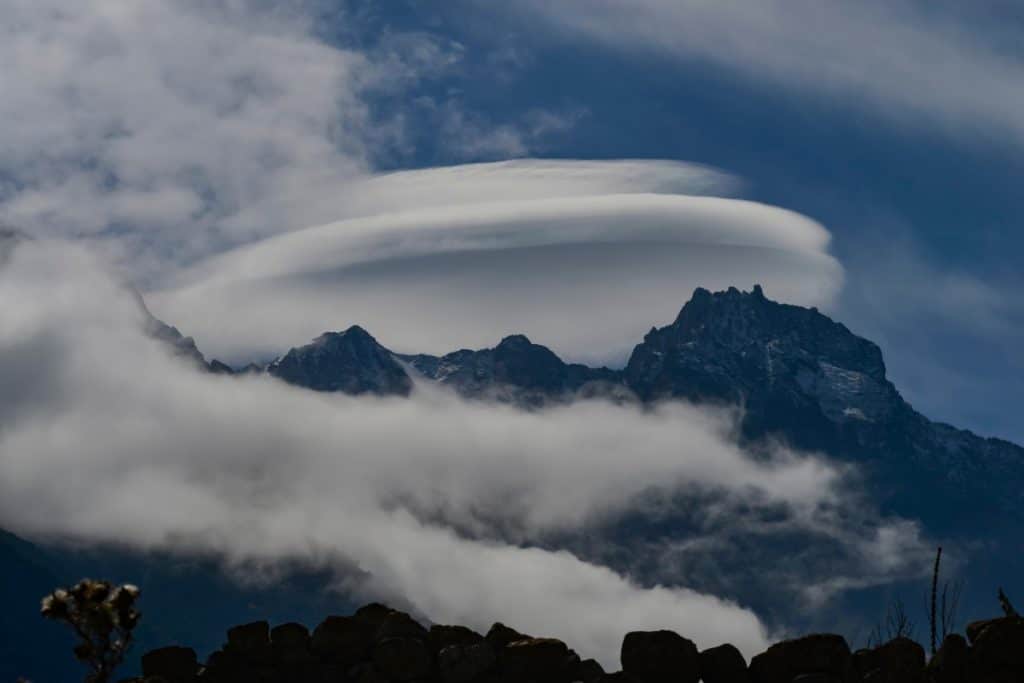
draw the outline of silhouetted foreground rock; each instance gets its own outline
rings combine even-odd
[[[407,614],[376,603],[361,608],[350,616],[330,616],[311,632],[302,624],[286,623],[271,628],[265,620],[229,628],[225,645],[200,664],[193,649],[175,646],[154,650],[142,656],[143,677],[134,683],[570,683],[588,683],[812,683],[1024,683],[1024,618],[1010,617],[969,624],[968,639],[955,634],[947,637],[929,663],[923,647],[907,638],[897,638],[878,647],[851,652],[843,636],[820,633],[777,643],[752,659],[749,666],[735,646],[725,644],[699,652],[694,643],[671,631],[641,631],[625,634],[621,652],[622,671],[607,674],[595,660],[582,660],[566,643],[553,638],[528,636],[498,622],[484,636],[464,626],[434,624],[428,629]]]

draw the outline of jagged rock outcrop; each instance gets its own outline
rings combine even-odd
[[[349,616],[330,616],[311,633],[301,624],[289,623],[270,628],[267,622],[256,622],[229,629],[226,644],[201,665],[192,649],[173,645],[142,655],[143,678],[134,683],[238,683],[254,681],[265,683],[377,682],[470,683],[606,683],[617,680],[632,683],[978,683],[1018,683],[1024,679],[1024,629],[1019,618],[998,619],[972,625],[971,643],[959,635],[950,635],[927,667],[924,648],[907,638],[896,638],[878,647],[852,653],[841,635],[815,634],[778,643],[752,658],[749,668],[740,652],[728,643],[699,652],[693,642],[669,630],[626,633],[620,652],[622,670],[607,674],[595,660],[583,660],[561,639],[532,637],[498,623],[484,636],[464,626],[432,625],[428,630],[408,614],[374,603]]]
[[[621,386],[620,374],[606,368],[592,368],[578,364],[566,364],[547,347],[533,343],[524,335],[506,336],[495,348],[475,351],[464,349],[439,357],[426,355],[404,356],[406,360],[424,376],[454,390],[462,396],[469,398],[485,398],[527,407],[539,407],[552,402],[565,402],[585,393],[613,395],[615,387]]]
[[[163,344],[176,356],[183,359],[198,368],[216,374],[234,374],[233,369],[220,361],[215,359],[208,362],[191,336],[185,336],[175,327],[166,323],[152,315],[145,303],[140,293],[136,290],[132,290],[136,302],[143,314],[143,325],[145,334]]]
[[[698,288],[671,325],[650,331],[634,350],[624,371],[625,383],[645,401],[680,397],[696,402],[740,405],[745,409],[744,426],[748,434],[758,436],[779,431],[801,446],[812,447],[859,439],[873,426],[886,424],[909,409],[887,377],[880,348],[813,309],[777,303],[766,298],[757,285],[749,294],[733,288],[717,294]]]
[[[927,678],[933,683],[961,683],[967,680],[969,661],[969,647],[965,638],[959,634],[950,634],[944,638],[938,650],[927,665]]]
[[[326,332],[308,345],[291,349],[267,368],[267,373],[294,385],[325,392],[340,392],[352,395],[370,394],[407,396],[412,388],[412,381],[392,353],[379,344],[367,331],[356,325],[343,332]]]
[[[738,649],[730,644],[723,644],[700,652],[699,659],[701,679],[704,683],[748,683],[749,675],[746,661]]]
[[[750,680],[754,683],[790,683],[802,676],[818,676],[833,680],[837,683],[842,683],[852,678],[852,662],[850,649],[842,636],[830,634],[815,634],[796,639],[784,641],[771,646],[767,651],[752,658],[749,669]]]
[[[995,683],[1002,683],[1006,681],[1024,681],[1024,623],[1024,619],[1016,615],[1002,618],[972,623],[967,630],[970,646],[968,658],[969,679],[991,681]]]
[[[669,680],[681,683],[698,683],[700,676],[700,660],[697,647],[693,642],[671,631],[659,630],[660,631],[634,632],[626,634],[622,645],[620,658],[623,670],[630,678],[640,683],[656,683]]]

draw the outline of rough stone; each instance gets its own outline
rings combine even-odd
[[[366,655],[372,645],[376,627],[362,620],[341,616],[331,616],[315,628],[311,641],[311,648],[314,653],[323,658],[351,663],[358,661]]]
[[[749,676],[745,659],[736,647],[730,644],[724,644],[719,646],[702,651],[699,656],[701,679],[704,683],[745,683],[749,680]]]
[[[671,631],[661,630],[659,631],[638,631],[629,633],[625,636],[621,650],[621,660],[623,671],[640,681],[654,683],[670,680],[680,683],[697,683],[700,676],[700,664],[698,650],[693,642]]]
[[[771,646],[767,651],[756,656],[752,659],[749,670],[752,683],[789,683],[798,676],[804,674],[819,673],[831,674],[839,678],[845,678],[851,670],[851,655],[848,645],[842,636],[831,634],[815,634],[791,640],[784,641]]]
[[[943,641],[937,652],[928,664],[927,671],[932,683],[966,683],[968,670],[969,652],[968,644],[964,637],[958,634],[949,634]]]
[[[599,663],[593,659],[587,659],[579,662],[574,668],[572,679],[584,683],[596,683],[605,677],[605,672]]]
[[[484,636],[464,626],[456,625],[442,625],[435,624],[430,627],[428,641],[432,649],[438,652],[451,645],[469,645],[484,641]]]
[[[289,622],[274,627],[270,632],[270,639],[273,647],[276,649],[292,651],[297,650],[305,650],[309,648],[311,637],[309,631],[304,625],[293,622]]]
[[[438,667],[441,679],[445,683],[467,683],[474,680],[494,667],[497,661],[496,653],[489,642],[482,640],[474,643],[458,644],[452,644],[441,649],[438,655]]]
[[[428,675],[432,665],[432,657],[423,638],[391,637],[380,641],[374,648],[373,659],[375,667],[388,678],[397,681],[410,681]]]
[[[976,631],[969,657],[969,669],[972,679],[1000,681],[1005,680],[1024,681],[1024,618],[1016,617],[1006,617],[989,622],[981,629]]]
[[[376,631],[376,639],[381,640],[392,638],[413,638],[424,640],[428,639],[428,631],[405,612],[393,611],[383,618]]]
[[[185,683],[194,679],[198,671],[198,664],[196,652],[191,648],[175,646],[171,646],[150,651],[143,655],[141,660],[143,677],[148,678],[159,677],[171,683]]]
[[[569,665],[576,663],[570,659],[570,652],[565,643],[553,638],[527,638],[508,643],[502,654],[502,662],[503,672],[506,680],[525,681],[558,681],[567,677]]]
[[[879,667],[885,674],[884,680],[894,683],[920,683],[923,679],[926,657],[924,649],[921,645],[905,637],[898,637],[884,644],[876,649]]]
[[[230,628],[227,633],[228,649],[238,653],[247,653],[265,649],[270,646],[270,640],[269,625],[267,621],[258,621]]]
[[[496,650],[500,650],[512,642],[529,638],[530,636],[521,633],[497,621],[489,630],[485,638]]]

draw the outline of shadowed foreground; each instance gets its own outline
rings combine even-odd
[[[484,636],[464,626],[442,625],[422,626],[406,613],[371,603],[349,616],[330,616],[312,631],[294,622],[271,627],[264,621],[237,626],[227,631],[227,643],[201,664],[192,648],[173,646],[150,651],[142,656],[143,676],[133,683],[196,683],[203,682],[288,683],[416,681],[450,683],[559,683],[607,681],[709,683],[1006,683],[1024,681],[1024,618],[1013,616],[971,623],[966,636],[948,635],[930,661],[921,645],[902,636],[875,648],[851,652],[843,636],[821,633],[777,643],[747,663],[736,648],[727,644],[701,651],[689,640],[671,631],[630,632],[624,636],[621,652],[622,671],[607,674],[596,661],[582,659],[561,640],[528,636],[497,622]]]

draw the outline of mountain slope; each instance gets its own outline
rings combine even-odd
[[[605,368],[591,368],[578,364],[566,364],[548,348],[534,343],[521,334],[505,337],[495,348],[472,351],[464,349],[440,357],[425,355],[406,356],[402,357],[424,376],[454,390],[465,398],[487,398],[528,407],[540,407],[549,403],[569,401],[581,394],[610,394],[614,386],[622,384],[619,373]]]
[[[309,345],[292,349],[265,370],[291,384],[317,390],[361,394],[408,396],[413,388],[413,376],[448,387],[465,398],[495,400],[534,410],[586,396],[649,403],[678,398],[700,404],[740,406],[742,438],[754,448],[766,438],[857,463],[892,512],[929,519],[940,529],[966,528],[986,516],[999,522],[1024,519],[1024,448],[931,421],[913,410],[889,380],[880,348],[816,310],[771,301],[758,285],[750,292],[697,290],[670,325],[652,329],[634,349],[623,371],[565,363],[549,349],[519,335],[508,336],[492,349],[461,350],[441,356],[393,354],[359,326],[323,335]],[[188,340],[170,340],[182,348]]]
[[[645,401],[677,397],[699,403],[735,404],[743,407],[742,434],[749,441],[772,437],[798,447],[858,462],[875,481],[875,488],[887,492],[894,511],[942,521],[941,528],[954,528],[989,515],[994,519],[1005,513],[1024,517],[1024,449],[1009,442],[979,437],[973,433],[928,420],[907,403],[888,379],[880,348],[815,310],[770,301],[756,285],[750,294],[733,289],[713,294],[699,288],[671,325],[650,331],[634,350],[624,372],[624,382]]]
[[[353,395],[367,394],[408,396],[412,388],[412,380],[390,352],[382,346],[368,333],[356,325],[343,332],[327,332],[306,346],[291,349],[267,368],[268,373],[291,384],[326,392],[341,392]]]

